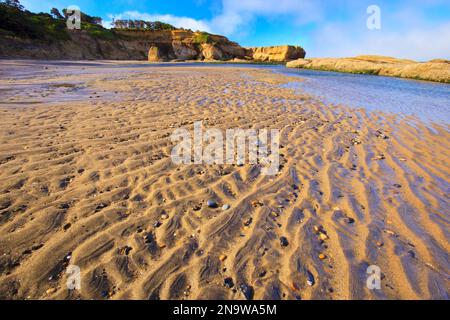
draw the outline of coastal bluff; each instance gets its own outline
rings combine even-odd
[[[196,60],[222,61],[237,60],[244,62],[276,62],[281,63],[305,57],[305,52],[302,47],[288,45],[259,48],[245,48],[223,36],[203,32],[180,29],[155,31],[141,30],[107,30],[108,37],[99,36],[86,30],[75,30],[68,32],[66,38],[51,40],[12,36],[8,34],[0,34],[0,58],[7,58],[89,60],[146,60],[153,62]]]
[[[121,21],[114,24],[114,28],[108,29],[103,27],[99,19],[82,13],[81,29],[69,30],[66,24],[66,19],[61,16],[57,17],[44,13],[34,13],[0,3],[0,51],[0,58],[13,59],[84,60],[132,60],[156,62],[169,61],[187,61],[192,60],[248,62],[272,62],[283,63],[288,61],[306,57],[303,48],[287,45],[283,46],[260,48],[245,48],[223,36],[200,31],[179,28],[157,21],[153,22],[137,21]]]
[[[164,33],[166,34],[162,37],[150,39],[150,47],[148,53],[148,61],[153,62],[173,61],[198,60],[226,61],[231,60],[243,62],[285,62],[305,57],[305,52],[303,48],[289,45],[265,47],[247,48],[242,47],[238,44],[229,40],[223,36],[210,34],[203,32],[193,32],[189,30],[175,30]],[[154,37],[154,33],[149,35]]]
[[[327,71],[332,71],[348,73],[363,74],[370,74],[384,76],[388,76],[421,80],[450,83],[450,60],[436,59],[425,62],[420,62],[404,59],[398,59],[390,57],[367,55],[347,58],[321,58],[299,59],[287,62],[286,66],[290,68],[300,68]]]

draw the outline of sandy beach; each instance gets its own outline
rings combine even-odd
[[[339,105],[327,105],[312,97],[281,85],[302,79],[250,68],[177,66],[163,67],[127,66],[127,62],[117,63],[41,63],[9,60],[0,62],[0,299],[393,299],[450,299],[450,248],[449,173],[450,127],[444,124],[425,123],[414,117],[367,111]],[[274,176],[261,176],[259,165],[175,165],[171,159],[172,142],[170,136],[177,127],[192,130],[195,121],[202,121],[206,128],[280,129],[280,172]],[[371,290],[366,286],[367,267],[377,265],[381,271],[381,290]],[[68,265],[77,265],[81,272],[81,290],[67,290]],[[215,199],[219,208],[207,207],[208,199]]]

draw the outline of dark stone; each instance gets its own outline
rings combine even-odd
[[[313,286],[315,284],[315,280],[314,277],[310,271],[307,271],[306,273],[307,283],[309,286]]]
[[[280,243],[282,247],[284,247],[288,246],[289,243],[286,237],[282,236],[281,238],[280,236]]]
[[[215,200],[211,199],[207,201],[207,206],[211,208],[217,208],[218,206],[217,202]]]
[[[224,279],[224,284],[227,288],[231,288],[234,287],[234,283],[232,278],[230,277],[228,277]]]
[[[159,221],[157,221],[152,225],[156,228],[157,228],[161,226],[163,224]]]

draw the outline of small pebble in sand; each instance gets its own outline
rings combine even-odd
[[[377,247],[381,247],[385,244],[383,242],[379,241],[376,242]]]
[[[326,255],[322,253],[320,253],[318,257],[320,257],[318,258],[322,260],[326,259]]]
[[[387,229],[386,228],[385,232],[390,235],[393,236],[397,237],[398,236],[394,231]]]
[[[163,224],[159,221],[157,221],[152,225],[156,228],[157,228],[161,226]]]
[[[318,238],[320,239],[318,240],[324,241],[330,238],[325,234],[326,233],[320,232]]]
[[[372,160],[384,160],[385,158],[386,157],[382,154],[378,155],[372,158]]]
[[[282,236],[281,238],[280,236],[280,243],[282,247],[284,247],[288,246],[289,243],[286,237]]]
[[[123,247],[119,249],[119,254],[122,255],[128,255],[132,249],[132,247],[126,246]]]
[[[247,219],[244,221],[244,226],[249,226],[252,222],[252,218],[251,217]]]
[[[252,200],[252,205],[253,207],[257,207],[264,206],[262,205],[264,204],[259,201],[255,200],[253,202]]]
[[[219,256],[219,260],[222,262],[224,262],[227,258],[228,257],[224,254],[223,254]]]
[[[58,290],[55,288],[50,288],[46,290],[46,294],[49,295],[54,293]]]
[[[207,201],[207,206],[211,208],[217,208],[218,206],[217,202],[215,200],[211,199]]]
[[[161,217],[162,220],[165,220],[169,218],[170,217],[166,214],[162,214]]]
[[[383,139],[389,139],[389,137],[380,130],[377,130],[375,134],[378,138]]]
[[[350,217],[347,217],[346,220],[348,224],[353,224],[355,221],[356,220]]]
[[[234,287],[234,283],[232,278],[230,277],[228,277],[224,279],[224,284],[227,288],[231,288]]]
[[[310,271],[307,271],[306,277],[306,281],[309,286],[313,286],[315,284],[315,280],[314,277]]]
[[[222,206],[222,210],[225,211],[229,209],[230,209],[230,205],[229,204],[225,204]]]

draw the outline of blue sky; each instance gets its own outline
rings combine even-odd
[[[354,56],[360,54],[375,54],[422,60],[437,58],[450,59],[450,0],[411,0],[407,1],[385,0],[252,0],[121,0],[96,1],[89,0],[21,0],[22,4],[29,10],[35,12],[43,11],[48,12],[53,7],[60,9],[77,4],[85,13],[102,17],[106,24],[113,18],[138,18],[148,20],[160,20],[176,26],[222,34],[244,46],[262,46],[288,44],[299,45],[305,48],[308,57],[331,57]],[[369,30],[365,24],[368,18],[367,9],[369,5],[377,5],[381,11],[381,30]]]

